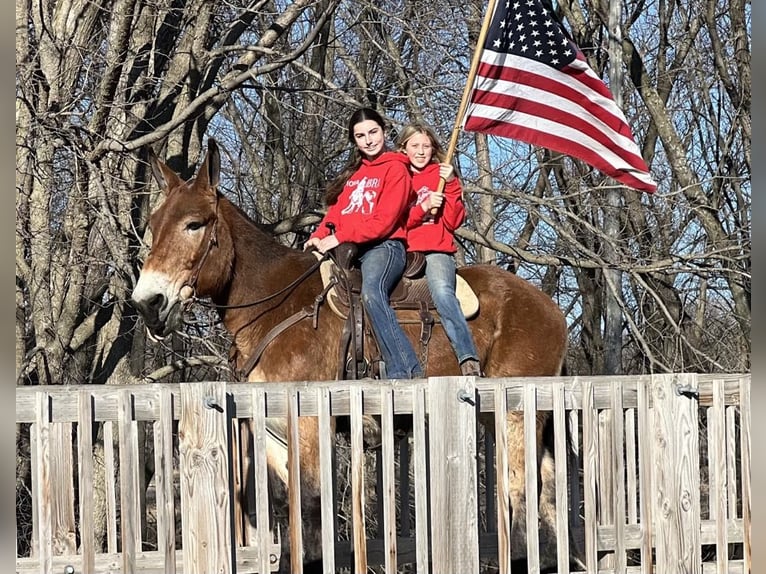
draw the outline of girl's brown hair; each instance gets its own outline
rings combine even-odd
[[[403,128],[396,141],[396,148],[400,151],[404,151],[408,140],[413,136],[417,134],[422,134],[427,136],[430,140],[433,149],[431,163],[443,163],[446,158],[446,153],[442,146],[438,137],[433,129],[428,125],[416,122],[408,124]]]
[[[371,108],[361,108],[354,112],[350,118],[348,124],[348,141],[353,145],[348,162],[338,175],[329,183],[325,193],[325,204],[329,206],[337,202],[338,198],[350,176],[361,166],[363,156],[356,145],[354,137],[354,126],[357,124],[367,120],[371,120],[378,124],[385,131],[387,129],[384,119],[378,112]]]

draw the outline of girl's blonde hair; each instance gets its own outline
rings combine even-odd
[[[428,137],[432,146],[432,154],[431,163],[443,163],[446,158],[446,153],[442,146],[438,137],[435,132],[430,126],[419,122],[415,122],[407,125],[403,128],[396,140],[396,149],[403,152],[409,139],[417,134],[422,134]]]

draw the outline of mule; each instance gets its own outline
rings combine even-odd
[[[197,297],[211,299],[232,339],[234,363],[240,369],[270,330],[305,307],[311,307],[323,286],[314,255],[282,245],[219,192],[220,153],[216,142],[210,138],[206,155],[195,177],[187,182],[150,152],[151,171],[166,196],[150,218],[152,245],[131,298],[151,335],[162,338],[181,328],[184,308]],[[479,312],[469,322],[486,377],[557,376],[562,370],[567,344],[567,326],[561,310],[537,287],[513,274],[492,265],[472,265],[458,270],[479,297]],[[246,376],[248,381],[305,381],[334,380],[338,371],[338,348],[344,320],[328,309],[319,312],[317,329],[311,320],[297,320],[277,340],[263,348],[259,360]],[[302,503],[306,565],[321,559],[319,501],[318,424],[314,417],[300,417],[299,422]],[[525,554],[524,440],[521,413],[510,413],[508,446],[512,511],[512,543]],[[555,520],[552,449],[542,441],[543,415],[538,414],[539,430],[537,437],[541,482],[541,543],[547,530],[555,544]],[[459,364],[442,328],[435,327],[429,344],[426,376],[460,375]],[[286,485],[287,479],[286,449],[276,440],[268,445],[267,458],[270,470]],[[420,325],[404,325],[417,350]]]

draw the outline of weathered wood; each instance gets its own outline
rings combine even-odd
[[[523,411],[527,434],[534,431],[536,410],[553,409],[555,460],[567,459],[563,429],[566,418],[583,421],[582,447],[585,506],[586,570],[596,572],[596,552],[613,554],[616,572],[685,572],[687,556],[702,573],[745,572],[750,569],[750,375],[739,376],[733,393],[731,375],[717,375],[698,385],[699,400],[674,394],[677,386],[688,384],[691,376],[671,375],[653,378],[555,378],[537,381],[471,379],[479,405],[457,404],[474,411],[506,403],[508,412]],[[182,504],[183,531],[182,550],[176,550],[173,493],[173,420],[182,414],[183,393],[197,384],[109,388],[79,386],[76,392],[45,388],[24,396],[34,405],[31,433],[34,556],[17,558],[17,572],[55,572],[70,563],[78,571],[116,572],[131,568],[138,574],[150,572],[194,571],[196,560],[186,559],[189,517]],[[227,546],[228,560],[239,574],[275,570],[279,552],[269,533],[265,458],[267,435],[265,414],[285,413],[297,433],[299,417],[317,415],[322,422],[320,460],[324,455],[323,498],[333,499],[331,414],[352,413],[352,443],[356,442],[356,456],[357,509],[354,544],[364,551],[349,553],[349,544],[335,539],[333,505],[321,511],[330,531],[324,537],[325,568],[357,567],[394,569],[404,563],[414,562],[418,572],[444,572],[428,562],[445,552],[445,543],[428,533],[428,497],[438,496],[426,465],[429,440],[463,441],[467,437],[452,414],[446,427],[437,427],[433,414],[444,410],[439,401],[454,397],[440,379],[414,382],[376,382],[280,385],[223,386],[217,405],[223,406],[220,449],[223,454],[233,447],[226,432],[230,413],[239,413],[242,423],[236,428],[252,435],[251,445],[241,447],[241,460],[252,459],[249,469],[242,465],[255,489],[263,488],[245,519],[250,532],[242,547]],[[395,533],[393,415],[407,413],[408,407],[413,414],[412,454],[415,500],[414,539]],[[88,428],[93,424],[103,425],[108,511],[108,553],[87,550],[91,517],[88,474],[92,474]],[[384,439],[379,462],[381,480],[378,540],[367,540],[361,417],[372,414],[381,415]],[[141,536],[141,473],[138,426],[149,419],[154,426],[157,551],[146,552]],[[73,451],[72,425],[77,424],[78,514],[81,554],[72,549],[57,557],[54,504],[60,499],[60,509],[74,506],[74,487],[52,488],[58,471],[71,478],[73,463],[67,464],[65,450]],[[496,466],[497,533],[483,534],[461,515],[449,520],[475,541],[471,549],[478,557],[501,560],[503,492],[505,440],[498,428],[497,453],[487,455],[487,473]],[[709,408],[710,519],[701,520],[693,473],[699,482],[698,411]],[[566,511],[569,485],[564,465],[556,465],[558,572],[566,572]],[[594,479],[606,464],[614,475],[613,522],[606,523],[596,518]],[[597,410],[610,409],[614,422],[611,432],[615,456],[610,461],[591,454],[598,451]],[[731,559],[722,552],[701,557],[702,545],[715,545],[722,550],[732,544],[744,544],[744,559]],[[474,484],[470,500],[451,487],[452,504],[478,512],[478,487]],[[117,555],[115,484],[120,486],[119,513],[123,515],[122,545],[127,551]],[[641,552],[641,566],[624,566],[621,562],[628,549]],[[674,405],[666,412],[669,391],[673,400],[686,403],[689,414]],[[531,545],[527,550],[531,572],[540,565]],[[223,524],[233,524],[233,506],[229,502]],[[675,531],[680,542],[673,549],[665,531]],[[536,453],[527,450],[526,467],[535,467]],[[190,456],[183,456],[180,472],[189,473]],[[476,443],[473,437],[471,471],[476,473]],[[660,484],[651,474],[661,468],[666,475]],[[234,461],[228,458],[221,466],[226,477]],[[119,444],[119,475],[115,476],[117,454],[111,446]],[[669,559],[679,567],[667,570],[660,561]],[[432,466],[446,458],[431,453]],[[528,489],[539,477],[525,475]],[[51,437],[58,432],[62,437],[54,449]],[[117,442],[113,442],[112,424],[118,424]],[[660,381],[670,386],[659,397]],[[216,488],[228,489],[227,477]],[[430,420],[428,437],[424,428],[427,415]],[[527,502],[536,507],[535,491]],[[96,414],[110,413],[105,423]],[[154,420],[137,414],[153,413]],[[194,430],[209,439],[209,432]],[[526,520],[537,520],[534,512]]]
[[[640,546],[641,562],[649,572],[653,564],[653,537],[654,533],[652,507],[653,502],[652,489],[652,447],[653,443],[650,424],[652,417],[649,407],[650,402],[651,386],[647,383],[642,383],[639,387],[637,408],[638,414],[638,465],[640,496],[640,521],[641,539]]]
[[[35,532],[33,551],[36,550],[40,574],[47,574],[51,572],[53,552],[52,505],[51,496],[52,481],[57,478],[51,475],[50,454],[50,400],[47,392],[41,392],[36,396],[35,412],[35,423],[32,430],[33,441],[32,448],[32,467],[34,488],[33,509],[36,502],[37,528]]]
[[[714,511],[710,518],[717,523],[716,542],[716,560],[719,574],[726,572],[728,556],[728,542],[726,534],[727,512],[727,458],[726,449],[727,443],[726,434],[726,416],[723,398],[723,389],[720,381],[713,384],[713,395],[712,420],[708,421],[713,431],[713,441],[710,447],[715,453],[715,463],[711,477],[711,497],[715,502],[713,507]]]
[[[616,533],[614,560],[614,568],[616,573],[624,572],[626,565],[626,556],[624,534],[624,530],[626,522],[625,495],[625,464],[623,454],[624,450],[624,426],[622,396],[622,383],[618,381],[613,387],[612,404],[612,423],[613,427],[612,448],[613,448],[612,473],[614,488],[613,510],[612,515]],[[602,459],[601,464],[605,465],[606,461]]]
[[[751,392],[750,377],[740,380],[740,441],[742,489],[742,515],[743,555],[746,572],[750,572],[751,568],[751,449],[751,439],[750,435],[751,429]]]
[[[181,415],[179,423],[179,447],[181,463],[180,483],[183,536],[183,572],[191,574],[228,574],[232,572],[232,549],[231,512],[227,431],[228,422],[225,383],[205,383],[196,385],[189,384],[181,386]]]
[[[117,508],[116,485],[117,478],[116,461],[114,450],[114,425],[112,421],[106,421],[103,425],[104,467],[106,492],[105,495],[106,500],[107,526],[107,552],[112,553],[117,552]]]
[[[596,490],[597,455],[598,451],[596,430],[597,420],[597,414],[593,406],[593,388],[590,381],[585,381],[582,386],[583,422],[583,446],[582,450],[583,464],[583,480],[584,500],[585,560],[588,574],[597,574],[597,543]]]
[[[255,546],[259,553],[255,563],[258,572],[263,573],[276,570],[279,566],[280,548],[273,549],[269,524],[268,473],[266,458],[267,446],[266,399],[264,389],[252,389],[252,399],[254,407],[254,411],[250,426],[253,438],[253,475],[255,511]],[[238,567],[237,572],[241,571]]]
[[[319,432],[321,490],[320,495],[321,500],[322,544],[323,567],[330,572],[335,572],[335,510],[333,468],[333,451],[334,445],[330,409],[330,395],[329,390],[325,385],[317,389],[317,399],[319,406],[318,418]]]
[[[429,380],[428,404],[429,418],[429,439],[430,461],[432,558],[433,572],[440,574],[461,574],[479,571],[476,448],[476,406],[475,380],[470,377],[437,377]]]
[[[73,446],[72,424],[68,423],[51,424],[49,437],[50,443],[50,457],[49,461],[51,475],[57,478],[51,484],[51,498],[53,549],[55,555],[71,554],[76,553],[76,532],[74,506],[74,489]]]
[[[167,574],[176,574],[176,550],[175,505],[173,483],[174,472],[173,463],[173,397],[169,389],[160,387],[158,391],[158,400],[160,412],[160,417],[154,424],[155,487],[156,499],[157,544],[159,552],[163,555],[163,566]]]
[[[540,568],[539,535],[536,526],[538,522],[538,508],[539,504],[538,489],[539,480],[538,473],[538,455],[536,445],[537,425],[536,388],[533,384],[525,388],[524,415],[524,442],[526,513],[527,567],[533,572],[538,572]]]
[[[556,513],[557,535],[557,566],[559,574],[569,574],[569,529],[568,518],[569,514],[567,481],[568,473],[567,465],[568,461],[566,434],[566,415],[564,405],[564,386],[560,383],[553,383],[554,454],[555,460],[562,462],[557,463],[555,468],[556,480]]]
[[[351,389],[350,403],[351,447],[351,476],[352,498],[352,520],[354,563],[354,572],[367,572],[367,546],[365,512],[364,465],[363,440],[363,427],[362,416],[363,412],[362,393],[361,389],[355,387]]]
[[[288,493],[289,505],[288,512],[291,573],[296,574],[303,574],[303,536],[301,504],[300,457],[300,446],[298,393],[298,389],[292,389],[288,391],[287,418],[288,482]]]
[[[396,502],[394,462],[394,446],[393,393],[388,389],[380,388],[382,410],[381,419],[382,442],[381,449],[381,459],[382,491],[378,495],[382,502],[382,513],[378,516],[379,523],[378,530],[383,532],[383,538],[385,550],[384,572],[395,572],[397,564],[397,553]]]
[[[138,444],[137,423],[132,418],[132,398],[129,389],[121,389],[118,394],[119,411],[118,422],[119,465],[120,485],[121,546],[123,558],[122,567],[124,572],[135,572],[135,556],[141,549],[140,526],[140,516],[141,512],[138,477],[139,469],[137,452]]]
[[[585,380],[589,381],[593,389],[593,406],[597,409],[611,408],[611,387],[616,381],[623,384],[623,407],[636,407],[638,384],[651,382],[651,375],[610,377],[602,376],[587,377],[537,377],[480,379],[476,384],[481,412],[494,412],[494,388],[499,383],[507,388],[508,410],[523,410],[523,391],[526,385],[537,386],[537,409],[552,410],[552,381],[560,381],[569,388],[574,385],[573,392],[566,392],[565,409],[582,409],[579,387]],[[267,406],[270,417],[286,417],[288,390],[308,391],[301,401],[301,415],[316,416],[316,398],[313,391],[317,383],[304,382],[286,383],[269,382],[265,383],[227,383],[227,393],[231,395],[234,411],[230,416],[247,419],[253,415],[251,391],[255,388],[263,388],[268,391]],[[380,414],[380,401],[377,395],[381,385],[390,385],[394,392],[395,414],[412,414],[412,400],[408,381],[378,381],[362,380],[327,383],[331,393],[331,410],[334,416],[349,416],[349,393],[352,388],[374,392],[365,394],[365,414]],[[96,398],[94,416],[94,421],[117,420],[117,390],[112,386],[70,385],[46,388],[58,406],[52,414],[51,422],[73,422],[77,420],[77,393],[82,389],[91,390]],[[743,377],[750,379],[750,374],[702,375],[696,375],[700,393],[699,406],[712,405],[712,382],[718,379],[724,380],[726,405],[739,405],[740,381]],[[119,385],[131,392],[134,402],[134,420],[138,421],[158,419],[158,409],[153,385]],[[31,423],[35,421],[34,401],[36,387],[16,387],[16,423]],[[186,383],[162,384],[171,389],[175,397]],[[174,404],[174,418],[180,418],[180,405]]]
[[[511,519],[508,450],[507,451],[507,436],[508,428],[506,422],[506,392],[502,386],[497,386],[495,393],[495,403],[497,407],[494,432],[495,436],[495,456],[497,480],[497,525],[498,547],[498,568],[499,574],[509,574],[510,570],[511,552]]]
[[[82,564],[82,574],[93,574],[95,566],[94,521],[94,494],[93,481],[94,477],[92,421],[92,401],[91,394],[82,390],[79,394],[79,410],[77,435],[78,441],[78,473],[79,511]]]
[[[427,510],[428,504],[427,486],[430,482],[427,463],[427,442],[425,426],[426,412],[426,390],[424,385],[416,385],[411,388],[413,407],[413,462],[415,493],[415,511],[416,559],[416,568],[418,573],[430,574],[429,554],[430,542],[428,525],[429,519]]]
[[[657,571],[669,574],[685,574],[699,572],[701,568],[699,533],[700,518],[699,499],[699,462],[697,401],[676,392],[680,385],[693,389],[697,387],[695,375],[654,375],[652,385],[652,396],[654,403],[654,455],[653,459],[654,515],[656,527],[656,549]]]

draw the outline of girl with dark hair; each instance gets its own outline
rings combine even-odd
[[[303,248],[314,248],[322,254],[344,242],[358,243],[362,278],[362,303],[376,337],[385,366],[381,376],[392,379],[421,378],[424,374],[412,345],[399,324],[389,301],[390,294],[402,275],[406,264],[405,221],[413,197],[407,157],[400,153],[388,151],[386,145],[386,126],[382,117],[374,109],[362,108],[353,113],[348,123],[348,138],[354,146],[348,164],[328,186],[325,198],[329,210]]]

